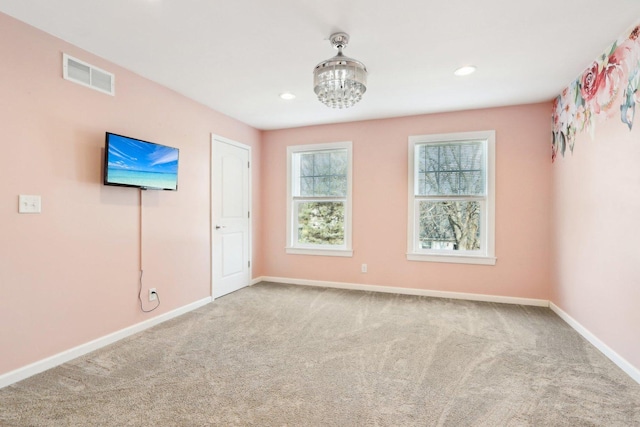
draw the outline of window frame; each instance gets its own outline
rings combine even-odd
[[[407,244],[407,261],[417,261],[455,263],[490,265],[495,265],[497,259],[495,255],[495,130],[482,131],[419,135],[410,136],[408,140],[408,211]],[[486,196],[424,196],[416,195],[417,168],[416,150],[420,145],[474,142],[483,141],[485,153],[486,187]],[[460,251],[444,249],[419,249],[419,211],[420,201],[434,201],[456,200],[461,201],[480,201],[481,205],[480,228],[481,249],[477,251]]]
[[[312,144],[287,146],[287,192],[286,245],[285,250],[287,254],[298,254],[307,255],[353,257],[352,239],[352,141],[347,141],[339,142]],[[296,159],[300,154],[335,150],[347,150],[347,193],[346,197],[326,196],[296,196],[296,185],[299,185],[299,166]],[[301,244],[297,242],[298,217],[295,213],[299,204],[306,201],[317,201],[321,202],[344,201],[344,245],[337,245]],[[298,179],[298,184],[293,180]]]

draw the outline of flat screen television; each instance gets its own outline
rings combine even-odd
[[[144,189],[171,190],[177,190],[178,167],[179,149],[107,132],[105,145],[104,168],[104,185],[110,185],[132,187]]]

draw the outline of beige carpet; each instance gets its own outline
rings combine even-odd
[[[207,306],[34,377],[0,390],[0,426],[221,426],[236,425],[287,426],[640,426],[640,387],[547,308],[541,308],[262,283],[224,297]]]

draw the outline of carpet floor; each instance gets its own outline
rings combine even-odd
[[[640,426],[640,386],[547,308],[276,284],[263,282],[218,299],[213,303],[50,370],[0,390],[0,426],[229,426],[233,425],[294,426]]]

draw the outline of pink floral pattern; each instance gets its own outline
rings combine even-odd
[[[577,134],[587,130],[593,137],[596,119],[608,119],[619,114],[622,122],[632,129],[636,106],[640,101],[638,90],[640,82],[640,24],[632,30],[628,36],[614,43],[607,53],[603,54],[554,100],[552,117],[553,121],[552,160],[556,159],[558,152],[564,157],[567,146],[572,153]]]

